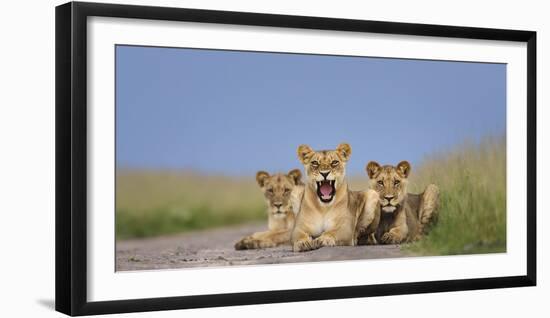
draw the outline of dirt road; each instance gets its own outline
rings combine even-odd
[[[140,270],[195,267],[258,264],[289,263],[317,261],[351,260],[362,259],[391,258],[407,256],[397,245],[387,245],[323,248],[313,251],[301,253],[292,252],[290,245],[269,249],[237,251],[233,248],[235,242],[244,236],[257,231],[265,230],[265,224],[248,225],[193,232],[177,235],[146,239],[118,241],[116,247],[116,271]]]

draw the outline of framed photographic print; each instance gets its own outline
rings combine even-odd
[[[83,315],[390,295],[524,286],[536,285],[536,32],[526,31],[158,7],[72,2],[56,7],[56,310],[71,315]]]

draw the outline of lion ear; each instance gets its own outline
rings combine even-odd
[[[366,171],[370,179],[372,179],[376,177],[381,170],[381,166],[376,162],[375,161],[371,161],[367,164],[366,169]]]
[[[351,155],[351,147],[349,144],[345,143],[340,143],[342,144],[339,144],[336,150],[340,157],[343,161],[348,161]]]
[[[256,175],[256,180],[258,184],[260,187],[264,187],[265,183],[266,180],[270,177],[269,173],[268,173],[264,171],[258,171]]]
[[[397,169],[398,173],[403,177],[406,178],[409,176],[411,170],[411,166],[409,162],[407,161],[402,161],[397,165]]]
[[[308,164],[312,157],[314,153],[314,151],[310,146],[306,145],[300,145],[297,150],[298,157],[303,164]]]
[[[288,177],[292,178],[292,181],[293,179],[295,185],[299,185],[302,183],[301,180],[301,171],[298,169],[294,169],[288,172]]]

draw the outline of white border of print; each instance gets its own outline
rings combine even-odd
[[[527,68],[526,44],[496,41],[441,38],[263,27],[256,27],[94,17],[88,19],[88,174],[87,249],[88,301],[114,300],[258,291],[344,286],[526,275],[526,169],[511,169],[511,167],[526,167],[527,132],[526,81]],[[115,272],[114,235],[114,221],[115,124],[114,119],[114,48],[116,44],[306,53],[467,61],[507,63],[507,253],[498,254],[348,261],[167,270],[157,271]]]

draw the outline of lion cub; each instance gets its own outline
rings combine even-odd
[[[369,190],[365,192],[349,190],[345,177],[345,168],[351,154],[350,144],[342,143],[334,150],[315,151],[307,145],[298,146],[298,156],[305,168],[307,180],[301,205],[292,234],[291,241],[295,252],[312,250],[325,246],[348,245],[355,245],[359,234],[368,236],[375,231],[376,227],[375,223],[377,210],[379,214],[378,195],[375,191]]]
[[[419,194],[411,194],[407,192],[408,177],[411,170],[411,165],[406,161],[402,161],[396,166],[387,165],[381,166],[376,162],[372,161],[367,164],[366,169],[370,179],[370,188],[376,190],[380,196],[380,207],[382,211],[378,228],[376,232],[376,239],[383,244],[396,244],[404,242],[410,242],[418,239],[425,233],[426,227],[436,219],[438,211],[439,197],[439,190],[437,186],[433,184],[428,185],[423,193]]]
[[[266,200],[268,207],[268,230],[263,232],[258,232],[245,237],[235,244],[235,249],[239,250],[246,249],[268,248],[290,243],[291,232],[295,223],[295,214],[298,212],[300,203],[302,198],[304,185],[301,181],[301,171],[295,168],[285,175],[280,173],[272,175],[264,171],[259,171],[256,175],[256,180],[262,191]]]

